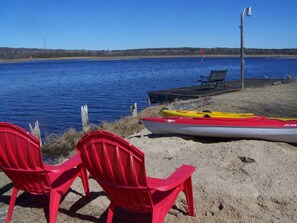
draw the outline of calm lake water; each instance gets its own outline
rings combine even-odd
[[[103,121],[113,121],[130,114],[129,110],[131,105],[136,101],[140,110],[148,106],[147,93],[149,91],[177,87],[196,85],[200,75],[208,75],[211,69],[228,69],[227,80],[233,80],[240,79],[240,58],[205,58],[202,64],[200,58],[165,58],[162,59],[98,60],[58,60],[32,61],[16,63],[0,63],[0,98],[1,102],[0,113],[0,121],[11,122],[29,130],[28,123],[32,124],[38,119],[43,136],[53,133],[60,134],[71,127],[81,130],[81,121],[80,110],[82,105],[87,104],[89,109],[89,123],[99,124]],[[245,63],[245,77],[250,78],[254,77],[285,78],[289,75],[296,77],[297,73],[297,58],[269,58],[246,58]]]

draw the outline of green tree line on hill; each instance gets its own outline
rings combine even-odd
[[[45,49],[23,48],[14,48],[0,47],[0,59],[15,59],[38,58],[52,58],[75,57],[123,57],[128,56],[132,57],[151,56],[149,57],[157,56],[199,56],[202,54],[206,56],[211,56],[215,55],[222,56],[240,56],[240,48],[193,48],[189,47],[179,48],[152,48],[138,49],[116,50],[75,50],[53,49]],[[293,56],[297,56],[297,48],[289,49],[265,49],[249,48],[245,48],[245,54],[248,56],[261,56],[265,55],[272,56],[279,56],[284,55]]]

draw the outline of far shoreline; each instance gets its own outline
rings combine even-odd
[[[240,58],[240,55],[223,55],[220,54],[216,55],[205,55],[202,57],[198,55],[167,55],[161,56],[157,55],[147,56],[146,55],[142,56],[112,56],[108,57],[106,56],[100,57],[96,56],[92,57],[93,56],[79,57],[59,57],[39,58],[31,58],[9,59],[0,59],[0,63],[14,63],[40,61],[61,60],[99,60],[97,61],[104,60],[120,60],[141,59],[147,59],[154,58],[158,59],[167,58],[216,58]],[[278,55],[274,54],[276,55],[245,55],[245,58],[280,58],[293,59],[297,59],[297,55]]]

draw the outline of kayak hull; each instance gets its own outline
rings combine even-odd
[[[297,143],[297,121],[286,121],[274,120],[263,118],[247,118],[247,120],[241,119],[215,119],[205,118],[195,119],[179,117],[180,118],[173,117],[168,118],[143,118],[142,120],[146,128],[151,132],[155,134],[176,134],[209,137],[239,138],[254,139],[260,139],[272,141],[279,141],[293,143]]]

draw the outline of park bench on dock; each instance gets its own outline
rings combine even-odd
[[[217,88],[218,85],[222,85],[226,89],[225,81],[226,75],[228,70],[211,70],[211,72],[209,76],[208,77],[204,76],[201,75],[200,77],[201,79],[197,81],[201,83],[200,87],[201,89],[206,88],[210,89],[211,88]]]

